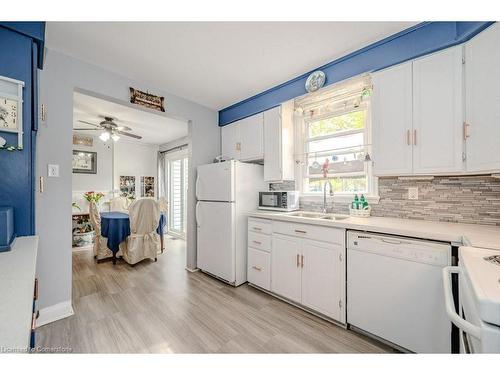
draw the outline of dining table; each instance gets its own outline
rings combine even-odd
[[[120,211],[112,211],[108,212],[101,212],[101,235],[107,239],[107,246],[111,251],[113,255],[113,264],[116,264],[116,255],[119,250],[119,246],[130,234],[130,221],[128,213]],[[156,231],[160,235],[161,251],[163,252],[164,248],[163,231],[167,221],[166,213],[161,213],[158,226]]]

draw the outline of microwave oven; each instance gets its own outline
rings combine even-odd
[[[299,191],[267,191],[265,192],[259,192],[259,209],[265,210],[284,211],[294,211],[299,210]]]

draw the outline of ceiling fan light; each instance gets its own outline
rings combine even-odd
[[[104,132],[100,134],[99,138],[104,142],[108,141],[110,137],[110,136],[109,132],[105,131]]]
[[[116,142],[117,142],[120,138],[121,137],[116,134],[112,134],[111,137],[115,143]]]

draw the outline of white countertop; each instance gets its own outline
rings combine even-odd
[[[29,236],[27,237],[19,237],[14,240],[11,251],[0,253],[0,351],[12,349],[29,349],[31,328],[34,285],[36,266],[36,262],[38,243],[38,236]]]
[[[357,230],[368,231],[426,239],[448,242],[458,246],[462,245],[476,247],[500,250],[500,227],[496,226],[464,224],[417,220],[377,217],[362,218],[350,217],[346,219],[334,221],[330,220],[298,217],[290,215],[294,213],[273,212],[261,210],[248,213],[250,217],[294,222]]]

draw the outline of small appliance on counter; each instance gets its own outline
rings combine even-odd
[[[13,207],[9,206],[0,206],[0,252],[5,252],[10,250],[10,246],[15,238],[14,229],[14,211]]]
[[[283,211],[287,212],[299,210],[299,191],[267,191],[265,192],[259,192],[259,209],[264,210]]]

